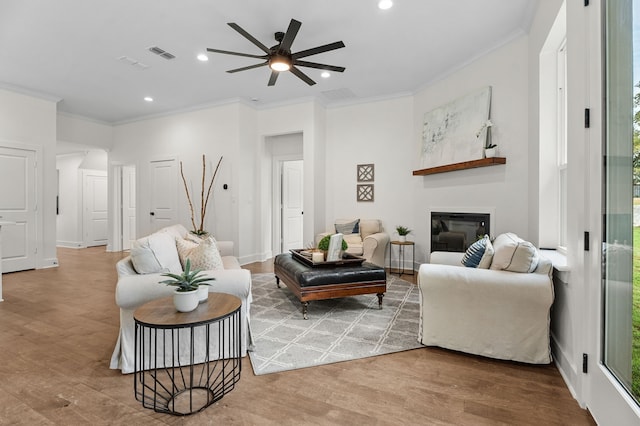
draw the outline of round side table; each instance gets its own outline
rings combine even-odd
[[[391,274],[396,273],[400,276],[404,274],[405,275],[415,275],[415,243],[412,241],[390,241],[389,258],[389,270]],[[405,247],[410,246],[412,249],[412,261],[410,269],[405,269]],[[394,246],[398,246],[398,268],[392,268],[392,254]],[[409,273],[406,271],[412,271]]]
[[[241,367],[241,327],[240,316],[241,300],[233,295],[221,293],[209,293],[208,299],[191,312],[185,313],[178,312],[174,306],[172,297],[160,299],[146,303],[134,312],[135,327],[134,388],[136,398],[146,408],[151,408],[157,412],[179,415],[193,414],[202,410],[220,399],[234,388],[236,382],[240,379]]]

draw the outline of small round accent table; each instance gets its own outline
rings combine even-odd
[[[412,241],[390,241],[389,254],[389,270],[391,274],[396,273],[400,276],[404,274],[405,275],[414,275],[415,273],[414,269],[415,265],[415,243]],[[405,269],[405,247],[410,246],[412,249],[412,261],[410,269]],[[392,268],[392,254],[394,246],[398,246],[398,268]],[[412,271],[409,273],[406,271]]]
[[[172,297],[160,299],[146,303],[134,312],[135,327],[134,388],[136,398],[146,408],[151,408],[157,412],[179,415],[193,414],[202,410],[220,399],[234,388],[235,384],[240,379],[241,367],[241,327],[240,316],[241,300],[233,295],[221,293],[209,293],[208,299],[191,312],[185,313],[178,312],[174,306]]]

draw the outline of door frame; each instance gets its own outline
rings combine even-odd
[[[110,164],[108,176],[111,186],[111,190],[109,191],[110,203],[112,207],[110,211],[109,218],[111,232],[106,251],[111,252],[123,251],[123,198],[123,178],[124,168],[131,167],[135,169],[136,173],[136,189],[138,184],[138,169],[137,164],[114,164]],[[138,195],[136,191],[136,205],[138,200]],[[138,220],[136,217],[136,226]],[[138,216],[137,210],[135,215]]]
[[[289,155],[272,156],[272,181],[273,185],[272,190],[272,216],[273,220],[272,227],[272,241],[271,248],[273,255],[281,253],[282,247],[282,208],[281,204],[282,196],[282,171],[284,162],[291,161],[304,161],[303,154],[291,154]]]
[[[584,183],[583,199],[584,219],[578,220],[578,233],[589,231],[589,246],[585,247],[581,241],[578,245],[573,268],[577,271],[572,281],[584,283],[584,325],[582,338],[585,352],[588,356],[587,373],[581,375],[579,380],[583,385],[585,404],[597,422],[611,424],[635,424],[640,418],[640,407],[603,364],[604,326],[602,267],[603,197],[603,166],[605,117],[606,106],[604,97],[606,85],[604,71],[605,54],[604,35],[605,25],[603,0],[595,0],[587,7],[575,2],[567,2],[567,17],[574,29],[567,41],[579,39],[582,30],[584,51],[573,62],[577,70],[570,75],[576,87],[586,87],[584,94],[574,93],[579,97],[573,106],[582,101],[582,108],[590,108],[591,126],[585,130],[580,110],[574,107],[575,121],[576,137],[580,135],[584,165],[579,176],[573,177]],[[577,41],[573,46],[580,47]]]

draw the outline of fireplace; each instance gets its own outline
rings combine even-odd
[[[431,212],[431,251],[465,252],[470,245],[486,234],[490,235],[490,213],[472,213],[438,212]]]

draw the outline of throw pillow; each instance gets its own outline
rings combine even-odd
[[[535,246],[531,243],[523,240],[513,233],[507,233],[499,235],[494,241],[493,246],[495,251],[490,269],[524,273],[530,273],[536,270],[539,260],[539,255]]]
[[[192,269],[207,270],[220,270],[224,269],[223,262],[215,241],[213,237],[208,237],[198,244],[185,239],[177,240],[178,252],[180,256],[180,260],[184,265],[187,259],[190,259]]]
[[[163,232],[152,234],[133,242],[130,252],[131,260],[135,270],[139,274],[162,273],[168,272],[180,274],[182,270],[174,238],[170,234]]]
[[[486,239],[486,245],[484,253],[478,265],[478,269],[488,269],[490,268],[495,251],[493,246],[488,235],[485,235],[484,239]]]
[[[486,234],[483,238],[477,241],[470,246],[465,253],[463,257],[461,262],[464,266],[469,267],[477,268],[480,264],[486,251],[487,243],[491,244],[487,235]]]
[[[343,235],[354,234],[360,234],[359,223],[361,219],[357,219],[349,222],[340,222],[335,223],[335,227],[336,233],[342,233]]]

